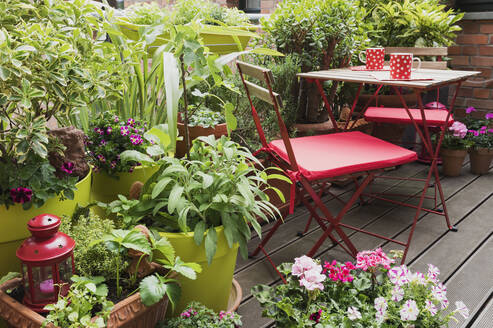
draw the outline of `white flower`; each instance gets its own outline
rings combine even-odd
[[[408,278],[409,282],[412,283],[416,283],[422,285],[426,285],[426,281],[425,276],[421,273],[419,272],[415,272],[417,273],[409,273]]]
[[[432,291],[431,289],[432,295],[436,300],[441,302],[442,301],[447,299],[446,296],[447,289],[446,288],[443,284],[439,283],[438,285],[432,287]]]
[[[392,295],[391,297],[392,301],[397,302],[401,301],[403,299],[404,295],[404,290],[399,286],[395,286],[392,291]]]
[[[453,312],[456,312],[460,314],[466,319],[469,317],[469,311],[465,304],[461,301],[457,301],[455,304],[456,306],[456,310]]]
[[[311,291],[316,289],[323,290],[324,288],[323,284],[322,283],[326,278],[325,274],[321,274],[322,269],[321,266],[317,266],[309,270],[304,272],[304,273],[300,280],[300,285],[305,287],[306,289]]]
[[[446,299],[442,299],[440,302],[441,306],[442,311],[443,310],[447,308],[449,304],[449,301],[445,298]]]
[[[382,324],[385,320],[385,313],[383,313],[379,311],[377,311],[375,317],[375,319],[378,324]]]
[[[374,306],[377,311],[385,312],[387,310],[388,304],[384,297],[377,297],[374,302]]]
[[[435,266],[432,264],[428,264],[428,268],[427,277],[429,280],[433,282],[438,283],[438,275],[440,274],[440,270]]]
[[[409,270],[408,270],[406,265],[400,265],[402,266],[394,267],[388,271],[388,276],[391,282],[396,285],[400,286],[404,284],[408,283]]]
[[[354,307],[350,306],[347,311],[348,317],[351,321],[352,321],[363,318],[362,317],[361,314],[358,309],[359,308]]]
[[[426,300],[425,303],[425,310],[426,310],[433,316],[435,316],[437,314],[438,310],[434,303],[432,301],[428,300]]]
[[[400,311],[400,314],[401,320],[406,321],[415,321],[417,318],[419,314],[419,310],[415,301],[413,300],[407,300],[403,306]]]

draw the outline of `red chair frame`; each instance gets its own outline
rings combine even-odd
[[[257,66],[238,61],[237,67],[251,106],[252,114],[262,145],[261,149],[255,153],[264,152],[269,156],[272,163],[285,171],[292,181],[290,214],[292,213],[295,195],[299,195],[299,198],[322,229],[323,234],[307,254],[312,257],[326,239],[330,238],[334,244],[338,244],[349,254],[355,258],[358,251],[342,228],[344,227],[363,232],[391,241],[392,239],[342,223],[342,219],[360,197],[369,183],[373,181],[377,173],[388,167],[396,165],[379,162],[367,169],[361,170],[352,167],[350,174],[334,175],[325,179],[309,178],[300,166],[296,158],[291,141],[299,140],[304,138],[290,139],[279,110],[282,106],[281,97],[272,90],[273,76],[271,71]],[[329,179],[340,177],[357,177],[364,176],[363,180],[359,183],[354,179],[356,186],[355,190],[350,199],[344,205],[337,215],[333,215],[324,204],[313,187],[319,183],[324,183]],[[260,119],[252,101],[252,95],[272,105],[275,111],[280,130],[281,138],[285,153],[280,153],[273,143],[267,143]],[[415,153],[373,137],[357,132],[350,132],[346,135],[349,139],[352,133],[358,133],[357,137],[369,139],[371,143],[375,143],[396,153],[405,154],[401,160],[400,164],[415,161],[417,157]],[[267,241],[275,232],[282,222],[279,219],[264,240],[260,243],[259,248],[268,258],[270,262],[274,265],[264,248]],[[246,80],[244,74],[266,83],[266,89]],[[341,138],[340,134],[322,135],[327,138]],[[409,248],[409,243],[405,244],[399,241],[394,241]],[[339,154],[339,158],[344,158],[343,154]],[[331,119],[335,121],[330,110]],[[336,239],[334,233],[341,239]],[[337,130],[337,124],[333,125]],[[320,216],[317,209],[322,213]]]

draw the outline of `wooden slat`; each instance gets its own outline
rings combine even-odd
[[[471,328],[482,328],[489,327],[492,325],[493,321],[493,298],[492,296],[489,302],[483,310],[479,316],[474,322]]]
[[[266,89],[250,82],[249,81],[245,81],[245,83],[251,96],[255,96],[264,101],[274,106],[274,102],[270,95],[269,91]],[[274,92],[273,93],[273,94],[276,100],[279,107],[282,107],[282,103],[280,95]]]
[[[271,70],[255,65],[254,65],[240,61],[237,61],[242,73],[249,76],[257,79],[263,82],[267,82],[265,81],[265,77],[266,75],[269,80],[269,82],[272,86],[274,80],[273,77]]]
[[[447,56],[448,54],[448,48],[446,47],[386,47],[385,50],[385,54],[396,53],[411,53],[416,56]]]
[[[464,302],[469,309],[472,315],[483,305],[483,302],[487,301],[486,296],[489,296],[493,291],[493,261],[491,261],[491,254],[493,254],[493,236],[491,236],[479,250],[472,256],[464,264],[452,277],[446,284],[447,288],[447,295],[452,309],[454,309],[455,302],[460,300]],[[468,324],[461,317],[459,323],[452,321],[449,325],[450,328],[458,327],[465,328]],[[453,256],[451,253],[449,256]]]

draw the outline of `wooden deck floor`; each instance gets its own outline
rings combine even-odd
[[[459,232],[447,232],[444,217],[432,214],[423,214],[418,222],[406,262],[414,270],[425,270],[428,263],[436,264],[441,270],[441,280],[446,283],[450,304],[454,304],[456,300],[463,300],[470,310],[470,319],[449,325],[452,327],[493,328],[493,196],[493,173],[481,176],[472,175],[466,163],[461,176],[454,178],[443,178],[442,182],[452,223],[458,227]],[[407,237],[414,212],[412,208],[398,207],[386,202],[374,201],[367,205],[353,207],[346,216],[343,222],[404,241]],[[274,326],[272,322],[261,316],[261,308],[250,292],[251,287],[259,283],[271,285],[280,283],[280,279],[264,257],[259,255],[257,258],[244,260],[239,256],[234,277],[243,288],[243,300],[238,311],[243,317],[244,327],[253,328]],[[297,232],[303,230],[308,216],[307,211],[302,207],[298,207],[293,215],[288,216],[266,248],[275,263],[292,262],[294,258],[303,255],[310,249],[322,233],[317,224],[313,222],[309,231],[302,237],[297,237]],[[365,234],[346,231],[358,250],[373,249],[380,246],[386,251],[399,248],[398,244],[389,244]],[[417,191],[415,181],[381,180],[372,189],[398,193]],[[325,260],[335,259],[341,261],[350,260],[349,256],[338,246],[333,247],[330,242],[326,242],[319,250],[315,257]],[[417,163],[411,163],[391,172],[387,175],[413,177],[425,177],[427,166]],[[331,191],[346,200],[351,196],[351,189],[333,187]],[[335,214],[341,206],[339,202],[326,198],[326,205]],[[260,239],[253,237],[249,244],[251,251],[255,248]],[[272,224],[264,226],[263,232],[268,231]]]

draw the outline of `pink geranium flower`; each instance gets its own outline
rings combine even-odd
[[[381,248],[377,248],[377,249],[373,251],[368,251],[370,250],[359,252],[357,255],[357,259],[356,268],[361,269],[364,271],[368,271],[368,268],[372,268],[380,266],[384,267],[386,269],[390,269],[390,265],[396,262],[392,259],[391,259],[383,252]]]

